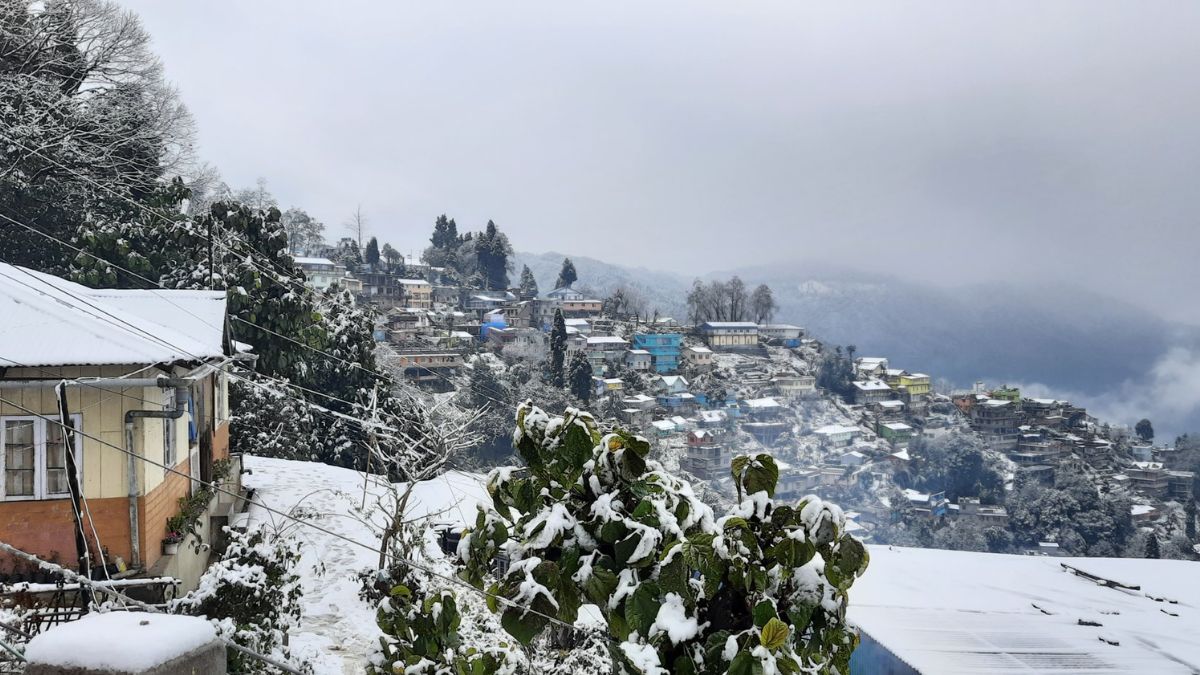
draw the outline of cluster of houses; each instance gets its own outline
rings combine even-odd
[[[1172,446],[1154,446],[1152,442],[1131,437],[1127,428],[1100,425],[1084,408],[1063,400],[1022,397],[1019,389],[1006,386],[989,390],[977,384],[973,391],[954,394],[953,403],[991,448],[1004,454],[1015,466],[1017,475],[1052,486],[1059,469],[1086,470],[1108,488],[1123,488],[1137,498],[1132,515],[1137,523],[1150,523],[1159,518],[1166,502],[1185,503],[1193,498],[1193,472],[1168,468],[1167,460],[1175,450]]]

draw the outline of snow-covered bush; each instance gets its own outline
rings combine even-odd
[[[514,442],[528,467],[493,470],[488,485],[494,508],[480,511],[474,529],[465,536],[458,551],[466,566],[463,576],[479,587],[487,586],[489,565],[502,549],[512,557],[508,572],[488,589],[517,606],[494,604],[505,630],[527,646],[551,624],[547,616],[573,624],[583,604],[598,606],[612,639],[610,653],[618,672],[655,674],[844,672],[858,638],[845,624],[847,592],[854,579],[865,571],[868,556],[862,544],[844,532],[844,518],[839,508],[811,496],[794,505],[772,500],[779,472],[770,455],[738,456],[732,468],[740,502],[721,518],[695,496],[690,486],[645,458],[651,446],[644,438],[619,431],[602,436],[592,415],[570,408],[564,416],[550,416],[527,401],[518,408]]]
[[[405,525],[391,543],[387,568],[362,574],[363,585],[360,598],[377,603],[376,621],[382,632],[379,649],[372,655],[368,673],[377,674],[404,673],[408,675],[472,675],[479,674],[518,675],[527,672],[523,654],[494,630],[484,634],[479,625],[489,623],[486,609],[473,598],[456,596],[446,582],[413,566],[411,562],[423,563],[421,567],[445,566],[445,561],[432,561],[424,555],[421,536],[412,525]]]
[[[246,533],[227,528],[228,546],[221,560],[209,567],[201,578],[197,589],[171,604],[171,611],[206,617],[216,626],[219,635],[249,649],[285,662],[292,661],[287,642],[288,631],[297,625],[302,614],[300,578],[294,571],[301,555],[296,540],[263,527]],[[253,657],[230,650],[228,660],[229,673],[269,674],[281,671]]]

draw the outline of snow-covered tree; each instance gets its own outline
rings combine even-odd
[[[555,288],[562,288],[572,286],[578,278],[575,266],[570,258],[564,258],[560,271],[555,283]]]
[[[164,79],[161,63],[150,49],[150,38],[135,14],[108,0],[62,0],[38,2],[16,0],[0,4],[0,127],[5,137],[0,145],[0,211],[61,240],[70,242],[78,227],[96,217],[127,218],[138,210],[136,205],[159,188],[162,178],[189,174],[194,166],[192,121],[175,90]],[[6,261],[58,274],[64,273],[73,254],[69,249],[28,230],[6,224],[0,250]]]
[[[376,237],[371,237],[368,242],[365,248],[364,259],[367,265],[378,266],[381,259],[380,248]]]
[[[556,387],[563,387],[565,382],[565,362],[567,342],[567,336],[565,320],[561,310],[556,308],[553,318],[549,341],[550,351],[549,378],[552,385]]]
[[[325,246],[324,235],[324,225],[301,209],[293,207],[282,213],[281,221],[288,238],[289,252],[294,256],[314,255]]]
[[[573,355],[569,368],[567,380],[572,395],[586,405],[590,403],[593,385],[592,381],[593,371],[591,364],[582,350]]]
[[[858,638],[845,622],[847,590],[866,569],[868,555],[861,543],[844,532],[845,518],[837,507],[811,496],[796,504],[776,503],[773,497],[779,471],[770,455],[738,456],[731,466],[739,503],[720,519],[680,480],[646,457],[651,447],[646,439],[619,431],[600,436],[598,423],[588,414],[569,408],[563,417],[550,416],[528,402],[519,407],[514,441],[527,467],[494,470],[488,480],[494,507],[480,510],[475,525],[458,548],[470,582],[506,598],[518,607],[497,605],[505,631],[528,645],[550,625],[544,614],[571,624],[585,602],[597,606],[615,645],[611,657],[630,673],[844,672]],[[487,567],[502,548],[512,556],[507,573],[489,587]]]
[[[539,292],[538,286],[535,278],[529,267],[526,264],[522,269],[519,285],[519,295],[522,300],[529,300],[534,299],[538,296]]]
[[[283,662],[291,662],[306,673],[312,668],[294,660],[287,641],[288,631],[296,627],[302,615],[300,577],[296,570],[300,557],[300,541],[288,534],[289,527],[277,531],[263,526],[247,532],[225,528],[228,544],[220,560],[210,566],[201,577],[197,589],[172,603],[171,612],[207,617],[212,622],[219,635],[244,647]],[[277,674],[279,670],[253,657],[231,649],[227,653],[229,673],[262,675]]]
[[[752,311],[755,322],[760,324],[769,322],[773,318],[774,314],[778,307],[774,299],[772,291],[766,284],[761,284],[756,287],[751,296],[750,301]]]

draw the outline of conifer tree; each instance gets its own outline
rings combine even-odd
[[[553,386],[560,388],[564,387],[564,371],[567,337],[565,321],[561,310],[555,310],[552,329],[550,335],[550,380]]]
[[[1161,555],[1159,542],[1156,533],[1150,533],[1146,541],[1144,554],[1144,558],[1151,559],[1159,559]]]
[[[379,245],[376,237],[371,237],[368,242],[365,249],[365,261],[368,265],[377,266],[380,262],[381,257]]]
[[[570,287],[578,279],[575,267],[570,258],[564,258],[562,266],[555,285],[556,288],[561,288]]]
[[[529,267],[525,265],[522,270],[520,280],[519,293],[521,300],[530,300],[536,298],[539,292],[538,286],[535,278]]]
[[[585,405],[591,402],[593,368],[583,352],[579,351],[573,356],[569,370],[569,382],[571,393],[585,404]]]

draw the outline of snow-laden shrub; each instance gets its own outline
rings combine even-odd
[[[585,602],[598,606],[610,635],[610,655],[618,672],[652,675],[675,674],[845,672],[858,638],[845,623],[847,590],[865,570],[868,557],[861,543],[844,532],[844,517],[838,507],[811,496],[794,505],[772,500],[779,472],[770,455],[738,456],[731,466],[740,502],[720,518],[694,494],[689,484],[666,473],[658,463],[645,459],[651,445],[643,438],[620,431],[603,435],[590,414],[569,408],[564,416],[550,416],[527,401],[518,408],[514,442],[528,467],[493,470],[488,485],[494,508],[479,511],[474,529],[465,536],[458,551],[466,566],[463,577],[484,588],[493,558],[504,549],[512,557],[507,573],[488,588],[517,606],[492,602],[506,631],[527,646],[551,624],[544,614],[572,624]]]
[[[522,675],[528,672],[524,656],[512,641],[485,629],[487,623],[495,624],[480,600],[456,595],[445,582],[412,565],[414,561],[427,569],[442,564],[447,574],[451,573],[444,560],[435,562],[424,555],[422,538],[412,525],[405,525],[389,547],[391,553],[387,568],[359,575],[364,584],[359,596],[364,600],[377,602],[376,621],[383,634],[379,647],[371,657],[368,674],[403,673],[407,675]]]
[[[201,578],[197,589],[172,603],[170,611],[206,617],[215,625],[218,635],[242,646],[280,661],[291,662],[292,658],[287,642],[288,631],[298,625],[302,613],[300,577],[294,572],[300,558],[299,546],[293,538],[262,528],[245,533],[227,528],[228,545],[220,561],[210,566]],[[253,657],[229,649],[228,663],[229,673],[272,674],[282,672]]]

